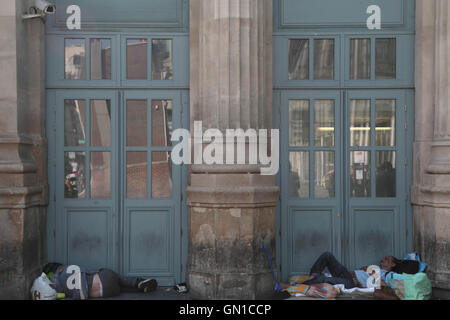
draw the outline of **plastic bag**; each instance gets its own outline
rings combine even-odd
[[[56,300],[57,298],[57,294],[56,290],[49,285],[53,284],[48,278],[45,273],[41,273],[43,274],[35,280],[31,288],[30,293],[31,291],[32,300]]]

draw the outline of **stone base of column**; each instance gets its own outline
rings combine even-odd
[[[0,136],[0,195],[0,299],[30,299],[30,289],[35,278],[40,275],[43,264],[46,260],[46,232],[47,228],[46,211],[46,194],[43,196],[45,188],[38,180],[38,168],[32,157],[32,140],[21,137],[15,138]]]
[[[189,240],[189,250],[187,278],[191,299],[236,299],[249,300],[270,298],[273,292],[274,284],[271,271],[263,247],[264,240],[274,265],[275,253],[275,222],[276,206],[279,190],[275,185],[274,176],[259,176],[259,168],[246,166],[239,167],[235,166],[231,167],[221,166],[213,168],[200,166],[192,168],[191,183],[188,189],[188,203],[190,207]]]

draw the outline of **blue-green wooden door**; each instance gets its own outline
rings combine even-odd
[[[185,222],[182,218],[183,167],[172,164],[171,155],[172,145],[170,141],[172,131],[186,125],[186,120],[182,115],[183,105],[187,100],[187,92],[176,90],[155,90],[151,91],[133,90],[77,90],[49,91],[48,96],[54,103],[49,120],[54,126],[51,139],[52,174],[54,178],[55,237],[56,245],[55,259],[64,263],[79,264],[92,268],[107,267],[130,276],[146,275],[157,278],[161,285],[169,285],[182,280],[182,238],[181,231]]]
[[[277,262],[284,280],[291,275],[308,273],[315,260],[325,251],[330,251],[350,269],[379,262],[380,258],[386,255],[402,256],[412,248],[412,219],[410,197],[414,103],[414,18],[415,2],[404,0],[346,1],[322,0],[313,2],[306,0],[274,0],[274,126],[281,130],[281,171],[277,178],[281,191],[277,220]],[[381,11],[381,29],[369,30],[366,21],[372,13],[366,11],[372,5],[378,5]]]
[[[409,248],[408,232],[408,203],[409,195],[407,173],[410,156],[408,151],[409,139],[407,132],[408,115],[407,108],[411,93],[403,90],[345,90],[339,91],[319,90],[291,91],[281,92],[281,181],[282,195],[281,199],[282,261],[286,275],[307,273],[315,260],[325,251],[330,251],[350,268],[377,263],[380,258],[386,255],[402,256]]]
[[[57,14],[47,18],[46,35],[47,134],[49,143],[49,178],[48,243],[49,260],[95,268],[107,267],[123,275],[154,277],[162,287],[184,282],[187,256],[187,210],[183,201],[187,179],[187,167],[173,165],[171,159],[171,134],[176,128],[189,128],[189,35],[188,30],[189,0],[146,1],[140,0],[125,2],[119,0],[97,1],[81,0],[76,3],[81,8],[81,30],[69,30],[66,25],[67,8],[74,3],[64,0],[56,0]]]

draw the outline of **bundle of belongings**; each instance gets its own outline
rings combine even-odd
[[[289,287],[283,290],[292,296],[301,297],[308,297],[328,299],[333,299],[339,296],[373,298],[383,300],[430,300],[432,293],[432,287],[430,281],[425,273],[427,265],[421,261],[418,253],[415,252],[405,255],[402,261],[402,269],[408,272],[401,274],[393,272],[387,273],[386,278],[388,287],[383,287],[379,289],[373,288],[356,288],[346,289],[344,285],[340,284],[333,286],[325,283],[321,284],[309,285],[301,284],[313,278],[310,276],[294,276],[289,279]],[[325,274],[327,277],[332,275]]]

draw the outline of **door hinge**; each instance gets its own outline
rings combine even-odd
[[[181,227],[180,234],[182,238],[183,235],[183,229]]]
[[[404,107],[404,111],[407,112],[408,107],[405,103]]]
[[[54,228],[53,232],[53,236],[56,241],[56,231]]]

